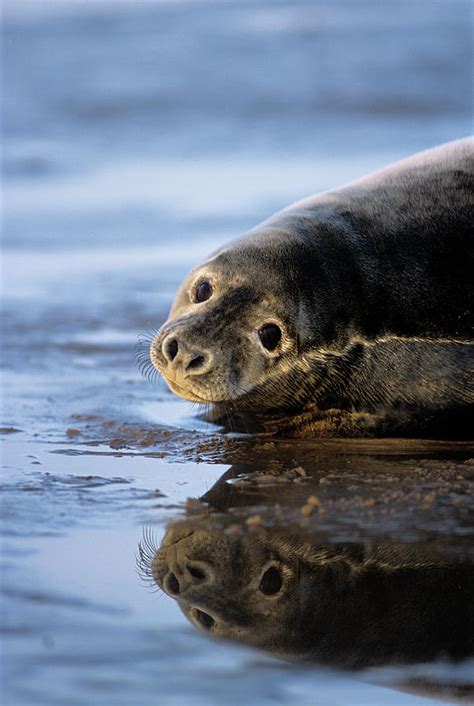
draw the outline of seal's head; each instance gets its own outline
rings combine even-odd
[[[151,362],[162,375],[173,392],[186,399],[200,403],[241,402],[251,396],[255,407],[255,395],[261,394],[260,405],[280,407],[294,399],[294,390],[301,389],[300,376],[306,372],[302,354],[305,342],[312,336],[316,324],[314,312],[310,326],[310,306],[305,300],[305,286],[301,255],[302,245],[298,244],[298,257],[293,256],[296,244],[286,234],[260,231],[258,239],[246,238],[222,250],[191,272],[178,291],[168,319],[150,345]]]
[[[149,576],[169,596],[176,600],[184,615],[197,629],[214,637],[231,639],[282,654],[299,651],[301,640],[301,611],[306,609],[306,598],[301,594],[307,592],[310,580],[297,557],[291,554],[282,536],[273,537],[262,528],[235,537],[216,527],[210,527],[192,521],[173,524],[165,536],[161,546],[149,560]]]
[[[420,662],[448,656],[458,659],[473,652],[473,641],[464,628],[468,624],[472,606],[474,572],[471,560],[459,562],[442,549],[422,545],[374,541],[370,544],[328,542],[327,537],[305,527],[287,522],[281,526],[234,522],[240,516],[209,513],[174,522],[170,525],[158,549],[151,535],[145,532],[138,554],[138,568],[143,578],[175,600],[187,619],[197,628],[210,636],[241,642],[265,650],[278,657],[358,667],[387,663]]]
[[[185,616],[195,628],[213,637],[228,639],[250,645],[287,659],[309,659],[316,655],[330,660],[342,654],[342,649],[351,652],[361,633],[359,622],[368,618],[362,604],[374,602],[374,598],[360,582],[364,549],[358,545],[330,545],[312,541],[297,527],[251,527],[222,523],[223,517],[210,515],[172,523],[158,548],[148,541],[139,547],[139,567],[141,574],[175,600]]]

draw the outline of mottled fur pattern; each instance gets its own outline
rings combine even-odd
[[[213,406],[213,419],[252,418],[260,428],[277,433],[315,435],[439,434],[449,436],[470,435],[474,400],[473,366],[474,256],[473,248],[474,140],[466,139],[425,152],[339,189],[296,203],[258,226],[246,236],[219,251],[192,272],[179,291],[168,321],[150,345],[151,361],[178,395]],[[280,327],[282,335],[277,351],[264,350],[257,335],[260,328],[269,323]],[[204,303],[194,303],[196,285],[204,279],[212,284],[212,296]],[[173,337],[180,349],[174,361],[167,361],[162,346]],[[190,360],[201,360],[200,369],[190,369]]]

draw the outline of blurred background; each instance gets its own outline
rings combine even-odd
[[[312,0],[222,0],[218,1],[100,0],[9,0],[3,7],[3,265],[7,344],[20,387],[23,374],[46,372],[58,380],[65,374],[71,390],[73,368],[89,367],[89,377],[108,375],[113,367],[123,363],[129,373],[131,347],[139,330],[161,324],[182,275],[206,254],[297,198],[333,187],[414,152],[470,133],[472,120],[471,3],[463,0]],[[93,407],[97,387],[95,379],[85,394]],[[88,384],[81,369],[80,388]]]
[[[4,7],[3,163],[5,210],[4,247],[84,251],[89,248],[116,248],[180,244],[204,237],[220,241],[250,226],[294,198],[332,186],[400,157],[471,132],[471,3],[460,0],[345,0],[298,2],[230,0],[215,1],[9,0]]]
[[[7,390],[1,430],[5,438],[3,522],[5,558],[3,578],[9,670],[14,686],[4,704],[100,703],[150,703],[158,679],[167,704],[228,704],[228,690],[216,691],[215,669],[236,698],[251,703],[241,686],[245,682],[257,704],[306,703],[315,689],[308,675],[291,683],[285,671],[213,645],[178,628],[184,621],[169,601],[152,613],[134,573],[134,555],[143,520],[166,521],[166,501],[157,507],[157,487],[168,495],[171,508],[191,494],[199,494],[218,478],[224,467],[168,462],[82,446],[126,421],[199,428],[185,404],[172,398],[161,382],[154,388],[140,378],[132,357],[138,332],[162,324],[182,275],[206,254],[297,198],[339,185],[415,152],[472,132],[472,3],[466,0],[223,0],[217,1],[101,0],[7,0],[2,9],[2,192],[3,391]],[[380,703],[379,696],[360,695],[359,704]],[[27,590],[33,574],[35,592]]]

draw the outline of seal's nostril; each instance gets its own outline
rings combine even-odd
[[[180,586],[179,582],[174,573],[169,573],[165,580],[165,587],[166,591],[170,594],[175,595],[179,594]]]
[[[202,367],[205,361],[205,357],[203,355],[199,355],[199,356],[194,357],[187,366],[186,370],[197,370]]]
[[[164,352],[169,361],[173,361],[176,356],[178,352],[178,340],[174,338],[170,340],[166,340],[164,346]]]
[[[196,566],[191,564],[187,564],[186,567],[191,576],[196,579],[200,581],[205,579],[207,577],[206,576],[205,572]]]

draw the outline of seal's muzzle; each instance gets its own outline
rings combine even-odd
[[[161,357],[164,363],[164,368],[168,374],[186,377],[192,375],[199,375],[204,374],[209,371],[212,365],[213,355],[208,351],[203,350],[188,342],[182,332],[179,336],[172,331],[165,336],[161,343]]]

